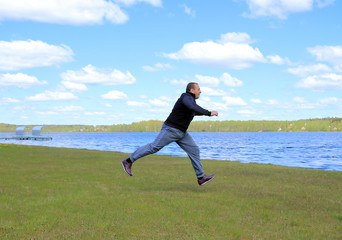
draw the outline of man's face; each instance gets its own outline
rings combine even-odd
[[[195,95],[195,99],[198,99],[200,96],[201,92],[200,88],[198,84],[195,84],[193,89],[190,90],[191,93]]]

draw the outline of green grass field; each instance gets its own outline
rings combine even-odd
[[[0,239],[273,239],[342,239],[342,172],[325,171],[256,164],[244,164],[235,162],[204,160],[203,164],[207,174],[216,173],[215,179],[206,185],[198,186],[194,172],[188,158],[154,155],[143,158],[133,165],[133,177],[128,176],[121,167],[121,160],[129,155],[120,153],[86,150],[0,144]]]

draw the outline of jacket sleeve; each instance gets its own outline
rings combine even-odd
[[[205,109],[204,109],[198,105],[196,103],[194,99],[191,95],[185,94],[184,95],[182,99],[183,104],[189,109],[195,113],[195,115],[204,115],[211,116],[211,112]]]

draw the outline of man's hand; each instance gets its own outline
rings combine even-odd
[[[218,116],[218,112],[216,111],[211,111],[211,116]]]

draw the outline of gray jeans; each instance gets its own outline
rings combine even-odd
[[[131,161],[133,162],[147,155],[155,153],[162,149],[165,146],[171,143],[171,142],[175,142],[186,152],[190,159],[193,167],[195,171],[197,177],[200,178],[204,176],[203,167],[200,158],[200,152],[198,147],[191,136],[190,136],[188,132],[184,132],[178,129],[163,124],[162,128],[159,134],[153,142],[139,148],[134,152],[130,156]]]

